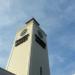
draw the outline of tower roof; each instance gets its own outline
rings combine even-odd
[[[35,20],[37,19],[33,18],[29,20],[26,22],[26,24],[30,22],[31,21],[36,22],[39,27],[40,24]]]

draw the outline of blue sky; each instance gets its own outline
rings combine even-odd
[[[11,49],[15,35],[16,32],[18,28],[22,27],[26,21],[32,18],[32,17],[36,18],[36,19],[40,24],[43,29],[47,34],[48,36],[47,38],[48,42],[49,58],[50,65],[51,75],[75,75],[75,0],[0,0],[0,67],[1,67],[5,68],[5,66],[7,62]]]

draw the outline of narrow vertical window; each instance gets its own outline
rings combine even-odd
[[[40,75],[44,75],[42,73],[42,67],[40,67]]]

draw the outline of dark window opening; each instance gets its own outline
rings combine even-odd
[[[42,73],[42,67],[40,67],[40,75],[44,75]]]
[[[17,46],[28,40],[28,38],[29,34],[26,35],[20,39],[16,41],[15,46]]]
[[[35,37],[36,42],[44,48],[46,48],[46,44],[42,41],[44,40],[41,40],[36,34]]]

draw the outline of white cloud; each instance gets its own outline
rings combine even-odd
[[[3,42],[1,38],[0,39],[0,51],[2,51],[3,46]]]
[[[0,14],[5,12],[9,10],[10,4],[10,0],[0,0]]]
[[[9,13],[10,9],[10,1],[8,0],[0,0],[0,28],[3,26],[10,25]]]
[[[7,59],[7,55],[5,54],[7,51],[6,47],[8,46],[6,46],[7,44],[0,36],[0,67],[5,67],[5,66]]]
[[[5,40],[3,40],[3,38],[0,37],[0,67],[3,67],[4,68],[7,62],[7,59],[9,54],[8,52],[9,51],[9,47],[11,46],[8,44],[8,41]],[[8,53],[8,54],[7,54]]]
[[[52,67],[56,65],[54,64],[59,65],[60,63],[64,63],[65,60],[66,59],[60,56],[55,54],[52,54],[50,55],[49,56],[50,67]]]
[[[28,15],[22,9],[19,9],[19,6],[22,4],[18,5],[19,1],[15,3],[15,1],[13,2],[13,0],[0,0],[0,28],[4,27],[4,26],[11,26],[14,25],[16,23],[22,20],[22,19],[25,20],[25,18],[27,18]],[[14,5],[13,3],[15,3]],[[17,5],[15,6],[15,4]],[[16,7],[18,5],[18,7]],[[17,9],[15,10],[15,9]],[[14,6],[15,6],[15,7]]]
[[[72,34],[67,35],[66,33],[64,34],[59,36],[57,42],[59,42],[60,46],[64,47],[68,47],[69,49],[74,50],[75,48],[75,38],[74,40],[75,36]]]
[[[0,36],[0,52],[4,52],[5,51],[6,52],[7,51],[7,47],[10,47],[7,45],[9,45],[7,40],[3,40]]]
[[[0,67],[5,67],[6,63],[7,62],[6,57],[0,57]]]

